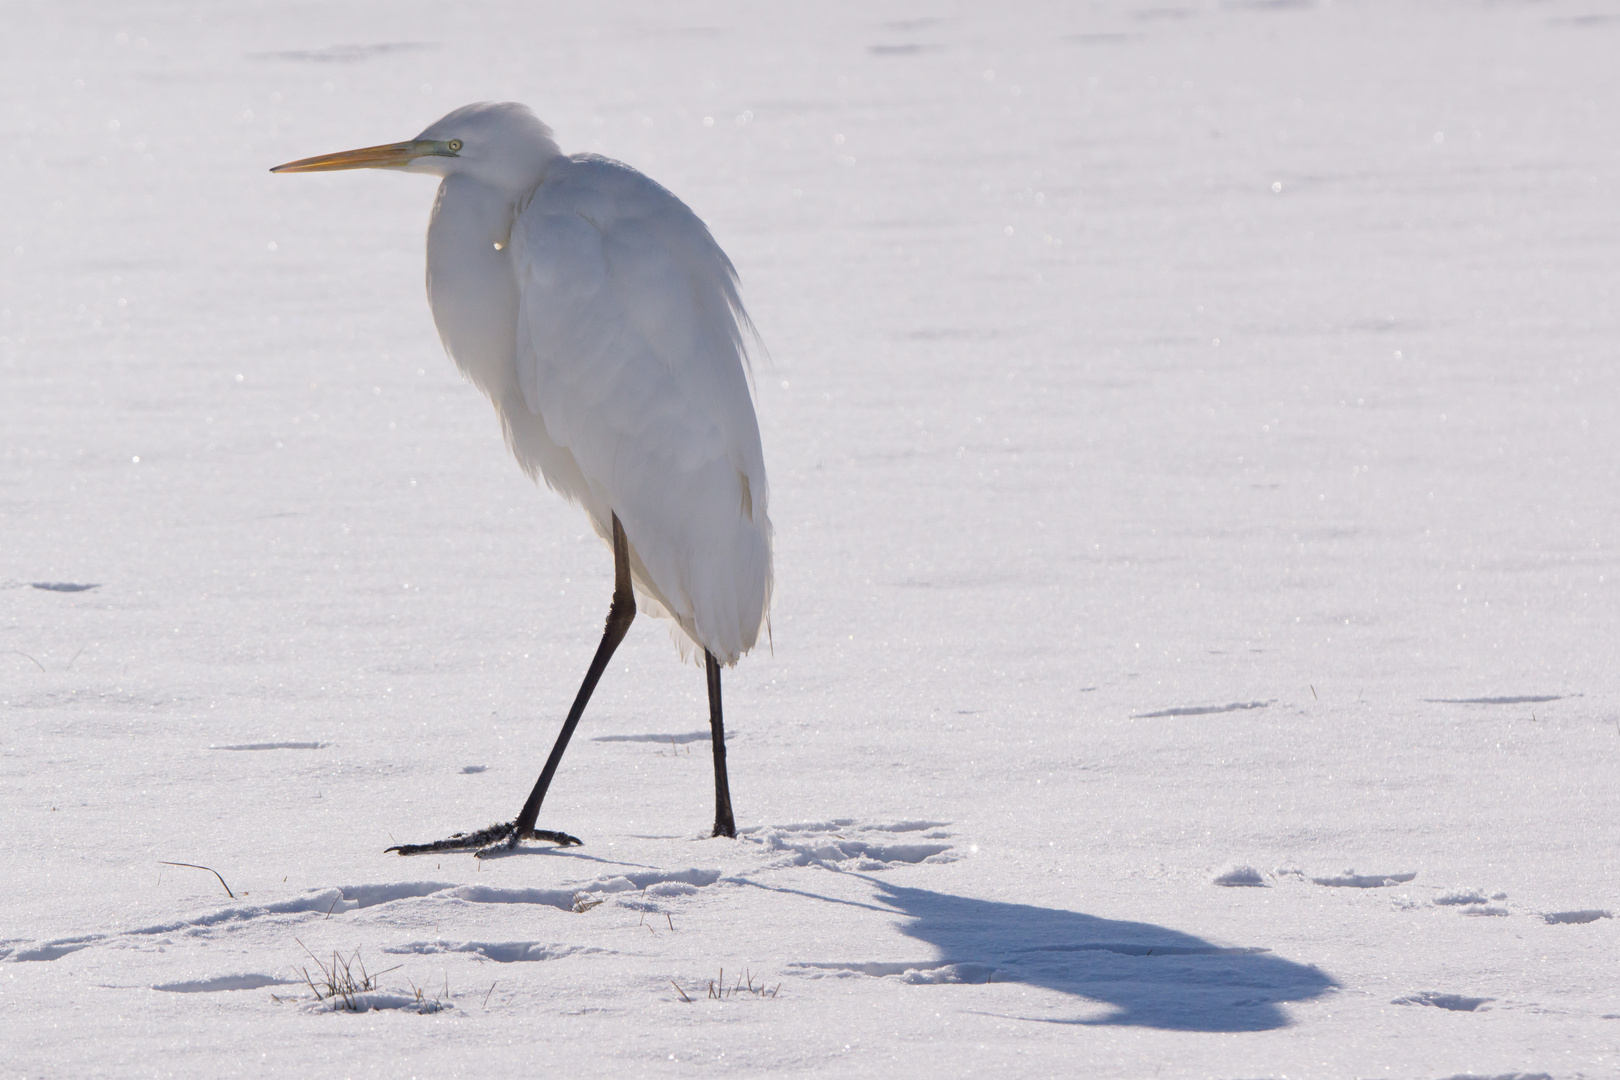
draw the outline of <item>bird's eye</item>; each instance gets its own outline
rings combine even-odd
[[[448,144],[450,150],[457,152],[462,148],[462,141],[458,139],[452,139]]]

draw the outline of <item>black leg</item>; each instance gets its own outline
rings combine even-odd
[[[632,591],[627,540],[616,513],[612,518],[613,542],[615,562],[615,588],[602,639],[553,748],[535,785],[515,822],[514,844],[533,830],[543,800],[569,741],[600,678],[616,649],[625,636],[635,616],[636,606]]]
[[[601,676],[635,616],[635,602],[631,586],[627,538],[615,513],[612,518],[613,543],[615,564],[615,589],[602,639],[551,752],[532,791],[515,821],[496,825],[474,833],[459,833],[445,840],[423,845],[402,845],[387,849],[405,855],[423,854],[438,851],[477,849],[500,843],[512,848],[525,838],[546,839],[565,846],[582,842],[568,834],[534,829],[541,805],[569,741]],[[711,675],[711,709],[718,722],[718,675],[716,669]],[[723,769],[723,750],[717,750],[717,767]],[[728,802],[726,821],[730,821]]]
[[[705,650],[705,662],[710,710],[711,731],[714,761],[716,809],[712,836],[735,837],[736,832],[729,790],[722,711],[720,666],[714,656]]]

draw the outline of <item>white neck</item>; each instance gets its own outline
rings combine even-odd
[[[427,233],[427,292],[434,320],[447,351],[468,378],[497,403],[515,386],[515,333],[519,304],[518,289],[508,242],[519,196],[468,176],[452,174],[441,181]]]

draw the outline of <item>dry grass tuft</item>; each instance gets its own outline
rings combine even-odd
[[[780,982],[775,988],[769,988],[766,983],[754,984],[751,972],[745,969],[745,976],[738,978],[729,988],[724,984],[724,968],[720,968],[718,978],[709,982],[707,996],[709,1000],[726,1000],[734,997],[739,993],[749,994],[759,998],[776,998],[782,985]],[[683,992],[682,995],[685,1000],[691,1001]]]
[[[295,938],[316,965],[320,975],[319,980],[311,975],[306,968],[300,969],[305,980],[319,1002],[329,1002],[335,1011],[365,1012],[358,995],[377,990],[377,978],[403,965],[398,965],[375,974],[367,973],[358,950],[350,957],[345,959],[335,951],[329,964],[317,957],[299,940]],[[422,992],[417,990],[418,1002],[423,1002]],[[436,1011],[439,1006],[435,1004],[431,1011]]]
[[[414,994],[416,1011],[420,1013],[435,1013],[450,1006],[450,993],[448,987],[448,978],[446,973],[443,991],[431,998],[427,997],[424,990],[416,986],[411,980],[407,979]]]

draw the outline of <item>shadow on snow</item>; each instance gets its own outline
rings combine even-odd
[[[1106,919],[1068,910],[989,901],[894,885],[864,877],[878,889],[876,909],[902,915],[901,932],[930,946],[937,959],[915,964],[825,963],[810,966],[900,978],[912,983],[1016,982],[1111,1005],[1105,1015],[1071,1019],[1034,1018],[1051,1022],[1090,1025],[1130,1025],[1176,1030],[1218,1032],[1262,1031],[1289,1025],[1281,1004],[1312,999],[1338,986],[1320,969],[1271,955],[1265,948],[1225,948],[1186,933],[1153,924]]]

